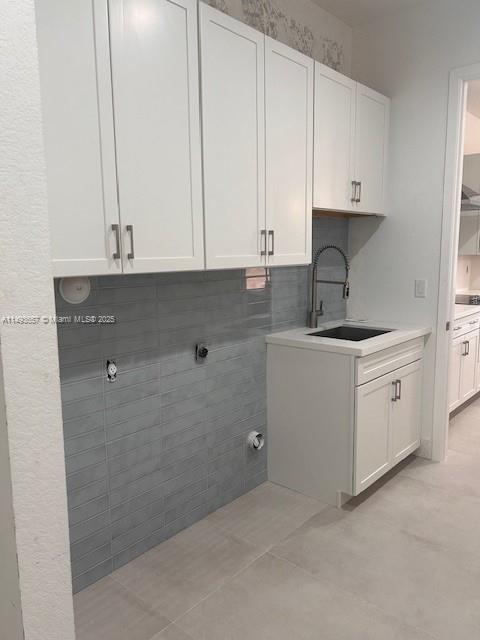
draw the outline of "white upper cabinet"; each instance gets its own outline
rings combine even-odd
[[[264,86],[264,35],[201,2],[200,13],[203,147],[206,256],[206,268],[219,268],[259,266],[265,263],[262,231],[265,227],[265,109]]]
[[[116,244],[118,219],[113,121],[111,93],[107,4],[104,0],[66,2],[62,0],[42,0],[36,3],[45,143],[48,183],[48,199],[53,276],[70,276],[117,273],[121,271],[121,260]]]
[[[200,269],[204,267],[199,97],[197,23],[197,6],[195,0],[110,0],[110,28],[120,213],[122,222],[122,233],[124,272],[152,272]]]
[[[315,208],[336,211],[355,211],[354,146],[356,98],[356,83],[349,78],[319,63],[315,63],[315,121],[314,166],[314,186],[313,203]]]
[[[386,181],[390,100],[384,96],[316,62],[315,70],[314,185],[313,208],[362,214],[386,215]]]
[[[471,210],[469,211],[462,211],[460,216],[459,237],[459,246],[458,255],[480,255],[480,212],[477,210]]]
[[[266,204],[267,260],[269,265],[309,264],[311,260],[313,126],[313,86],[314,64],[312,59],[270,38],[266,38],[265,45],[266,119]]]
[[[384,96],[360,84],[357,84],[356,107],[355,166],[355,179],[358,183],[358,192],[356,202],[359,212],[374,214],[386,214],[386,182],[387,150],[389,123],[389,110],[390,100]]]

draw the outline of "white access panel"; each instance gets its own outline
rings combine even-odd
[[[309,264],[312,259],[312,194],[313,130],[313,86],[314,64],[312,59],[270,38],[266,38],[265,48],[266,104],[266,223],[268,238],[268,265],[280,265]]]
[[[113,84],[120,210],[122,225],[124,272],[151,272],[202,269],[204,265],[198,72],[197,7],[195,0],[109,0],[110,16]]]
[[[267,344],[268,477],[271,481],[332,504],[337,504],[339,492],[353,495],[354,366],[352,356],[271,344]]]
[[[264,35],[240,22],[200,2],[199,7],[200,19],[203,145],[206,263],[207,268],[232,268],[264,265],[266,257],[260,254],[264,248],[261,232],[265,229],[265,110],[264,87]]]
[[[111,90],[107,3],[103,0],[42,0],[36,3],[42,101],[48,185],[48,201],[53,275],[57,277],[117,273],[121,271],[121,259],[113,257],[116,252],[116,236],[111,224],[119,224],[117,201],[112,101]]]

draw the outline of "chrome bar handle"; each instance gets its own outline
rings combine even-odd
[[[261,237],[261,246],[262,246],[260,254],[262,256],[266,256],[267,250],[266,252],[266,247],[267,241],[266,236],[267,232],[266,229],[262,229],[260,233]]]
[[[358,194],[356,198],[356,203],[360,203],[361,202],[362,188],[362,183],[360,180],[358,183],[357,181],[358,190]]]
[[[466,356],[468,356],[470,352],[470,343],[468,340],[466,343],[466,348],[467,348],[466,352]]]
[[[356,200],[357,196],[357,182],[353,180],[352,183],[352,193],[351,202],[354,203],[358,200]]]
[[[398,398],[397,397],[397,381],[395,380],[396,381],[392,381],[393,393],[393,395],[391,399],[392,402],[396,402]]]
[[[270,230],[268,231],[269,239],[271,238],[271,249],[269,249],[268,254],[269,256],[273,256],[275,254],[274,235],[274,230]],[[269,245],[270,247],[270,243],[269,241]]]
[[[396,400],[401,400],[401,396],[402,384],[401,380],[397,380],[395,381],[396,389]]]
[[[135,256],[134,251],[134,240],[133,229],[133,225],[126,225],[126,231],[130,233],[131,245],[131,252],[128,253],[127,256],[128,259],[134,259]]]
[[[112,224],[111,227],[112,230],[115,234],[116,250],[112,255],[112,259],[116,260],[120,259],[121,256],[120,251],[120,228],[119,224]]]

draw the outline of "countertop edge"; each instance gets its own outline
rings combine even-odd
[[[464,305],[458,304],[455,309],[454,318],[455,321],[474,315],[480,314],[480,305]]]
[[[304,328],[276,334],[274,333],[266,336],[266,344],[280,345],[304,349],[327,352],[356,357],[362,357],[379,352],[420,337],[424,337],[430,335],[432,331],[431,327],[408,327],[396,328],[392,327],[393,330],[391,334],[386,334],[379,339],[373,338],[365,341],[363,345],[356,343],[345,345],[339,343],[344,341],[337,341],[327,342],[328,338],[321,341],[309,340],[307,336],[302,336],[302,331],[315,331]],[[368,326],[383,326],[388,327],[388,323],[371,322]],[[370,344],[365,344],[371,340]],[[336,324],[343,321],[337,321]],[[351,322],[352,325],[356,323]]]

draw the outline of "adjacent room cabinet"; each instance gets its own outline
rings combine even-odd
[[[480,255],[480,210],[461,211],[459,233],[459,255]]]
[[[449,363],[449,410],[451,411],[457,408],[476,394],[480,389],[480,367],[479,336],[480,316],[468,317],[464,320],[454,324]]]
[[[210,7],[200,2],[203,150],[205,206],[206,268],[220,268],[271,265],[306,264],[311,262],[312,167],[313,139],[313,63],[311,59]]]
[[[390,100],[384,96],[319,63],[315,63],[314,158],[314,176],[313,205],[315,209],[339,211],[361,214],[386,215],[386,187]]]

